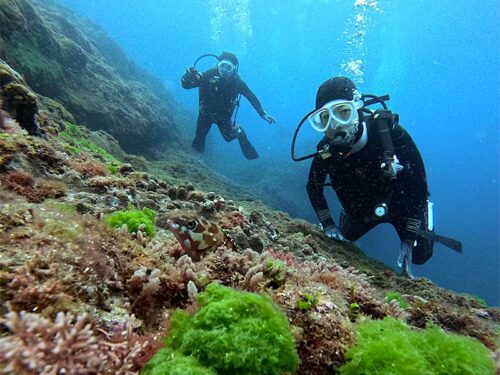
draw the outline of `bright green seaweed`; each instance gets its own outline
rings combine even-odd
[[[142,372],[143,375],[163,374],[160,369],[171,367],[176,356],[166,355],[168,349],[196,358],[199,363],[221,375],[226,374],[266,374],[281,375],[285,373],[294,373],[298,367],[299,361],[295,346],[295,341],[289,330],[287,317],[273,306],[272,302],[269,298],[257,294],[239,291],[213,283],[209,285],[205,291],[197,296],[198,312],[193,315],[178,309],[172,318],[169,333],[164,342],[167,349],[162,349],[147,363]]]
[[[383,320],[362,322],[357,325],[357,343],[346,352],[347,363],[340,368],[340,374],[345,375],[363,374],[384,375],[495,375],[495,365],[492,359],[488,357],[488,349],[479,342],[471,338],[446,333],[436,326],[422,330],[412,329],[402,322],[392,318],[387,318]]]

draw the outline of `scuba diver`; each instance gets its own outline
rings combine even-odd
[[[379,223],[391,223],[395,228],[401,241],[397,264],[408,277],[413,279],[410,264],[423,264],[433,256],[434,241],[439,241],[461,253],[461,242],[434,234],[432,204],[428,199],[429,194],[424,164],[417,147],[406,130],[398,124],[399,116],[391,112],[384,103],[388,96],[361,95],[352,81],[344,77],[334,77],[323,83],[318,89],[315,110],[304,117],[295,133],[292,149],[292,158],[297,161],[313,158],[307,184],[309,199],[320,221],[325,236],[341,241],[356,241]],[[317,146],[317,153],[300,158],[294,156],[295,139],[300,128],[306,121],[317,131],[326,134]],[[338,227],[333,219],[323,192],[324,186],[333,186],[342,208]],[[384,107],[373,111],[366,107],[379,102]],[[325,184],[326,176],[330,176],[330,184]]]
[[[195,137],[192,143],[192,147],[201,154],[204,150],[206,137],[213,123],[217,125],[224,139],[229,142],[237,138],[242,151],[245,157],[250,160],[258,158],[258,154],[249,141],[242,127],[235,123],[241,95],[246,97],[261,117],[270,124],[275,122],[274,118],[265,112],[257,97],[248,87],[238,74],[239,63],[237,58],[233,53],[223,52],[220,56],[210,55],[203,55],[196,61],[193,67],[187,69],[181,80],[183,88],[188,89],[199,87],[199,112]],[[215,67],[203,73],[199,73],[196,69],[196,63],[205,56],[215,56],[218,61]],[[231,118],[236,108],[236,112],[234,122]]]

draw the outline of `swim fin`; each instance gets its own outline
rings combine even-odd
[[[419,235],[427,239],[441,244],[452,249],[453,250],[459,253],[462,253],[462,248],[463,250],[462,244],[460,241],[447,237],[435,234],[436,233],[428,231],[420,229],[419,228],[418,235]]]
[[[257,159],[259,156],[257,152],[253,146],[251,144],[246,135],[246,134],[242,128],[240,128],[237,137],[242,151],[246,159],[251,160]]]

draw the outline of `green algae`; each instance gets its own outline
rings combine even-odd
[[[144,367],[141,372],[142,375],[187,375],[185,374],[194,375],[216,375],[216,373],[200,364],[198,360],[191,356],[186,356],[182,354],[166,348],[162,348],[155,355]]]
[[[120,161],[103,148],[97,145],[87,138],[88,130],[71,123],[67,122],[64,130],[59,133],[60,137],[68,143],[63,144],[63,148],[71,154],[79,155],[83,152],[87,152],[98,156],[109,165],[108,168],[111,171],[110,167],[118,168],[116,166],[120,164]],[[115,172],[116,174],[117,168]]]
[[[138,231],[140,226],[145,227],[142,231],[146,233],[152,239],[156,234],[156,230],[154,226],[154,223],[156,215],[156,211],[146,208],[141,209],[143,210],[124,210],[115,212],[104,219],[107,223],[109,225],[116,228],[120,228],[125,224],[129,233],[134,233]]]
[[[438,327],[431,327],[424,330],[418,330],[412,329],[402,322],[393,318],[387,318],[380,321],[367,321],[361,322],[356,326],[357,334],[357,343],[346,352],[347,363],[340,368],[340,374],[344,375],[359,374],[397,375],[401,374],[416,375],[492,375],[496,372],[493,360],[488,356],[490,351],[478,341],[471,338],[452,334],[447,334]]]
[[[228,374],[275,374],[294,373],[298,367],[299,361],[295,346],[295,340],[291,334],[286,315],[275,308],[270,298],[252,293],[239,291],[213,283],[208,286],[205,292],[199,293],[196,299],[199,309],[193,316],[182,310],[177,310],[172,317],[169,333],[164,341],[166,348],[176,351],[185,356],[196,358],[199,363],[221,375]],[[146,366],[143,375],[160,374],[154,370],[164,366],[165,351],[160,351]]]
[[[387,291],[385,295],[385,298],[386,302],[390,303],[391,301],[396,300],[399,304],[400,308],[405,309],[406,309],[409,307],[408,303],[406,303],[399,292],[395,291]]]
[[[297,300],[296,305],[296,307],[300,310],[306,311],[310,310],[319,304],[319,296],[315,294],[309,293],[305,293],[301,298]]]

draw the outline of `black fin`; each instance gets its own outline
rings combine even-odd
[[[455,251],[459,253],[462,253],[463,247],[461,242],[457,240],[447,237],[435,234],[435,233],[428,231],[423,230],[419,230],[417,234],[425,238],[439,243],[445,246],[450,248]]]
[[[250,160],[257,159],[259,156],[257,152],[248,139],[243,129],[240,129],[240,131],[238,134],[238,140],[242,151],[246,159]]]

